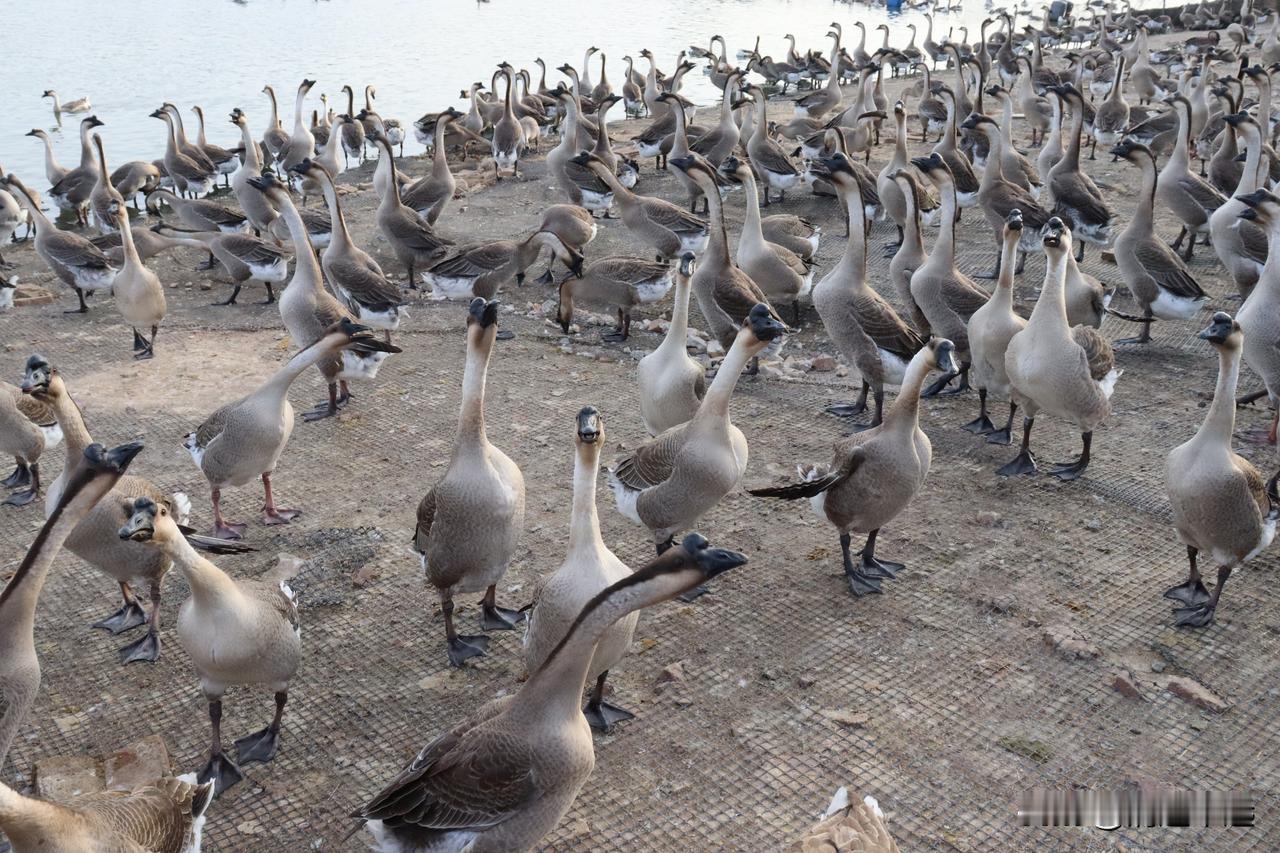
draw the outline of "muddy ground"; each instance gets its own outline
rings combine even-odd
[[[643,614],[633,655],[612,674],[617,701],[638,716],[597,742],[597,768],[547,850],[774,850],[811,824],[840,784],[878,797],[904,850],[1277,849],[1276,706],[1280,636],[1273,551],[1233,578],[1212,627],[1175,630],[1163,590],[1186,571],[1162,489],[1164,455],[1198,428],[1217,371],[1214,353],[1196,337],[1209,312],[1191,321],[1157,323],[1151,346],[1118,348],[1121,378],[1110,418],[1096,433],[1093,464],[1080,482],[998,477],[993,471],[1013,454],[958,429],[976,414],[974,394],[925,402],[920,419],[935,448],[930,478],[918,501],[881,533],[879,552],[909,567],[881,596],[853,600],[841,576],[837,535],[802,503],[782,506],[735,492],[697,525],[714,543],[745,551],[752,559],[696,604],[666,604]],[[455,427],[464,345],[465,305],[414,300],[396,355],[338,419],[297,427],[274,478],[281,503],[306,510],[290,527],[249,526],[258,553],[217,560],[235,575],[257,575],[285,552],[309,560],[299,580],[306,657],[292,689],[281,754],[215,803],[206,832],[207,850],[363,849],[347,817],[434,736],[486,700],[517,688],[523,669],[517,634],[495,636],[490,655],[459,671],[446,666],[439,607],[409,546],[417,499],[446,466]],[[146,440],[133,471],[193,496],[196,528],[211,524],[207,486],[179,442],[215,407],[254,388],[291,350],[276,308],[251,304],[262,292],[245,290],[240,308],[209,307],[227,293],[186,250],[153,261],[171,300],[154,362],[132,361],[128,330],[103,294],[86,317],[61,313],[74,303],[25,245],[6,249],[23,282],[50,286],[59,302],[14,310],[1,318],[4,379],[16,383],[27,355],[39,351],[61,369],[97,441]],[[635,361],[661,340],[638,319],[626,344],[601,343],[604,317],[566,339],[548,318],[555,291],[532,283],[504,289],[502,323],[518,336],[499,345],[490,368],[489,437],[523,467],[529,513],[517,558],[499,590],[506,604],[523,604],[536,577],[557,567],[567,543],[574,414],[588,403],[604,412],[611,456],[644,439],[633,380]],[[117,607],[115,584],[64,553],[45,587],[36,630],[45,675],[38,706],[17,738],[4,778],[29,783],[37,760],[68,753],[101,756],[153,732],[164,737],[179,771],[198,769],[207,755],[208,723],[198,685],[170,627],[187,588],[176,572],[165,585],[164,655],[157,665],[118,665],[116,639],[88,626]],[[812,308],[784,350],[793,368],[740,382],[731,414],[751,443],[747,484],[775,482],[801,461],[822,459],[849,424],[821,413],[857,387],[848,372],[802,372],[807,360],[834,353]],[[1112,787],[1145,781],[1199,788],[1249,787],[1259,797],[1256,828],[1197,832],[1018,829],[1013,818],[1019,794],[1031,785]],[[524,178],[476,188],[455,201],[440,229],[458,242],[527,234],[556,195],[539,154],[526,162]],[[400,269],[373,227],[369,164],[342,177],[355,238],[390,270]],[[842,218],[834,201],[796,191],[778,208],[822,223],[821,270],[829,269],[843,249]],[[650,558],[649,535],[620,516],[603,489],[599,501],[605,541],[633,567]],[[37,507],[0,510],[0,566],[14,567],[43,520]],[[272,709],[269,695],[233,689],[225,700],[225,742],[261,727]],[[1124,222],[1132,211],[1136,171],[1106,158],[1088,164]],[[980,216],[965,214],[958,263],[968,273],[990,268],[995,246]],[[1045,417],[1034,438],[1041,460],[1072,459],[1080,441],[1069,427]],[[1199,249],[1193,268],[1218,309],[1238,308],[1211,250]],[[588,248],[588,257],[647,250],[612,220]],[[639,190],[681,201],[675,179],[646,161]],[[229,517],[254,519],[262,495],[251,487],[226,494]],[[1169,691],[1175,676],[1198,684],[1222,705],[1206,711]],[[290,397],[303,410],[324,395],[318,373],[299,380]],[[1029,305],[1043,276],[1043,258],[1031,257],[1017,292]],[[1241,451],[1267,472],[1275,468],[1275,449],[1242,442]],[[1119,274],[1091,249],[1084,267],[1113,285]],[[887,260],[872,251],[870,278],[888,299]],[[1102,329],[1111,339],[1132,335],[1134,327],[1109,317]],[[620,146],[644,125],[630,121],[612,126]],[[1240,428],[1266,425],[1266,412],[1244,409]],[[50,481],[62,465],[61,447],[44,460]],[[876,171],[892,153],[888,137],[871,158]],[[741,219],[740,194],[728,202],[732,233]],[[878,248],[894,233],[880,222],[871,238]],[[1134,682],[1141,699],[1117,690],[1117,677]],[[478,615],[469,600],[460,611],[465,627]],[[420,175],[430,164],[410,159],[403,168]],[[1133,310],[1122,286],[1113,307]]]

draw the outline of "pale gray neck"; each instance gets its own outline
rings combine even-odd
[[[605,548],[600,532],[596,501],[597,474],[599,466],[600,442],[589,443],[579,443],[577,447],[573,485],[573,504],[571,521],[569,550],[571,554],[583,551],[597,552]]]
[[[491,349],[483,340],[486,334],[483,330],[477,334],[468,336],[468,349],[465,363],[459,424],[459,445],[468,444],[482,444],[487,441],[484,416],[484,400],[487,370]],[[462,440],[469,439],[469,443]]]
[[[927,348],[922,348],[912,359],[908,365],[900,390],[892,405],[884,417],[884,430],[909,430],[913,432],[918,425],[918,414],[920,395],[924,380],[931,371]]]
[[[838,184],[837,189],[846,206],[849,223],[849,234],[839,267],[846,275],[852,277],[856,286],[861,286],[865,280],[866,267],[865,212],[860,191],[856,186],[850,189]]]
[[[754,335],[744,326],[738,332],[728,352],[722,361],[695,417],[701,419],[704,415],[728,419],[729,404],[737,383],[753,354],[752,345],[755,340]]]
[[[1216,384],[1214,397],[1205,419],[1196,434],[1196,441],[1207,441],[1230,450],[1235,423],[1236,397],[1241,355],[1239,347],[1219,346],[1219,372]]]
[[[281,213],[284,218],[294,245],[295,267],[293,278],[289,282],[290,287],[296,282],[301,282],[304,286],[319,289],[322,278],[322,274],[304,222],[295,206],[286,196],[281,206]]]
[[[1241,126],[1241,132],[1244,136],[1246,147],[1246,162],[1233,197],[1237,198],[1254,191],[1259,188],[1259,184],[1261,153],[1261,141],[1257,132],[1248,125]]]
[[[1043,336],[1046,332],[1056,330],[1069,332],[1065,300],[1065,281],[1066,265],[1061,249],[1054,253],[1047,253],[1045,281],[1028,323],[1028,328],[1034,327],[1037,335]]]

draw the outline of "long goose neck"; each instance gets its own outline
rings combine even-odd
[[[330,212],[333,228],[330,244],[326,251],[330,250],[339,251],[346,253],[350,251],[352,244],[342,208],[333,182],[327,175],[321,177],[320,182]]]
[[[66,391],[51,396],[50,401],[57,421],[64,435],[66,471],[72,470],[83,456],[85,449],[94,442],[85,424],[82,411]]]
[[[433,175],[439,177],[450,171],[445,150],[448,122],[438,117],[433,136]]]
[[[575,460],[573,487],[573,502],[570,532],[569,553],[584,551],[596,552],[604,549],[604,544],[601,536],[596,503],[597,473],[599,467],[600,447],[598,442],[578,444]]]
[[[856,286],[860,286],[865,280],[866,269],[865,212],[860,189],[856,185],[852,188],[838,187],[839,194],[845,203],[849,220],[849,234],[839,267],[845,274],[853,276]]]
[[[45,155],[45,165],[47,175],[52,175],[62,171],[62,168],[57,160],[51,141],[47,134],[41,133],[38,138],[40,139],[44,147]]]
[[[1005,236],[1002,248],[1002,254],[1000,272],[995,288],[990,298],[993,303],[1004,307],[1012,312],[1013,304],[1014,272],[1020,232],[1011,232]]]
[[[214,607],[239,597],[239,590],[231,577],[203,556],[182,536],[178,535],[164,542],[162,549],[183,574],[190,587],[193,600],[197,607]]]
[[[949,263],[954,267],[954,255],[956,200],[954,184],[949,180],[941,181],[938,186],[940,198],[940,220],[941,224],[934,246],[932,255],[944,259],[950,259]]]
[[[82,122],[80,128],[81,156],[80,164],[81,168],[89,167],[94,164],[95,158],[91,138],[91,129],[86,122]]]
[[[126,214],[120,218],[119,230],[121,235],[123,259],[125,267],[141,267],[143,264],[136,248],[128,215]]]
[[[923,243],[919,209],[916,200],[916,192],[914,186],[903,187],[899,184],[906,203],[906,215],[904,221],[904,245],[923,252]]]
[[[944,95],[943,99],[946,109],[947,119],[944,131],[943,146],[945,150],[952,151],[956,150],[957,133],[956,128],[957,120],[955,99]]]
[[[713,188],[710,192],[703,193],[708,205],[710,238],[707,251],[712,261],[726,266],[730,265],[726,226],[723,213],[723,204],[718,191]]]
[[[1246,148],[1246,156],[1245,165],[1233,196],[1236,198],[1254,191],[1259,188],[1259,169],[1261,157],[1261,141],[1257,134],[1249,130],[1243,131]]]
[[[1063,158],[1067,165],[1065,168],[1078,169],[1080,151],[1082,142],[1084,119],[1084,108],[1082,99],[1078,101],[1073,98],[1072,103],[1072,127],[1070,137]]]
[[[303,87],[299,87],[295,99],[295,126],[300,128],[303,124],[303,107],[306,95],[306,91]]]
[[[309,368],[331,355],[331,350],[323,344],[324,338],[295,353],[288,362],[267,380],[257,393],[282,401],[286,398],[287,392],[293,382]]]
[[[290,234],[291,241],[294,245],[295,265],[294,275],[289,284],[300,282],[305,286],[320,289],[321,273],[304,221],[294,204],[286,197],[280,208]]]
[[[761,221],[759,201],[756,182],[753,175],[748,171],[744,179],[745,199],[745,213],[742,233],[744,237],[749,235],[752,241],[763,245],[764,241]]]
[[[277,99],[273,88],[267,86],[266,91],[270,101],[270,125],[272,129],[280,128],[281,124],[279,119]]]
[[[1170,162],[1176,161],[1185,165],[1189,162],[1190,108],[1185,102],[1175,101],[1175,108],[1178,112],[1178,131],[1174,149],[1166,165]]]
[[[462,399],[459,423],[459,445],[480,446],[487,443],[484,415],[484,401],[487,371],[491,348],[469,335],[462,390]]]
[[[1157,178],[1157,171],[1153,156],[1144,156],[1140,166],[1142,174],[1142,179],[1139,198],[1147,201],[1146,205],[1139,203],[1136,207],[1130,227],[1137,229],[1143,229],[1147,233],[1151,233],[1153,221],[1152,208],[1155,202],[1155,197]]]
[[[197,108],[196,113],[198,123],[197,126],[198,131],[197,140],[199,146],[204,147],[207,143],[203,111]]]
[[[1038,337],[1052,330],[1068,336],[1069,330],[1065,299],[1065,281],[1066,265],[1065,260],[1059,252],[1057,257],[1048,255],[1044,283],[1028,323],[1028,328],[1034,328]]]
[[[247,121],[237,123],[241,133],[242,145],[244,149],[242,166],[254,175],[260,174],[261,166],[258,156],[257,146],[251,134]]]
[[[927,348],[922,348],[912,359],[907,368],[898,394],[889,410],[884,415],[885,431],[909,429],[912,433],[918,426],[918,418],[920,395],[924,380],[931,371]]]
[[[659,347],[681,352],[686,352],[691,284],[687,277],[677,274],[675,278],[675,292],[673,296],[672,316],[670,325],[667,333]]]
[[[700,420],[706,417],[718,418],[727,421],[729,414],[729,404],[737,383],[752,356],[748,341],[754,338],[746,328],[740,328],[728,352],[722,361],[711,384],[707,389],[704,399],[695,417]]]
[[[1223,346],[1219,348],[1219,370],[1213,399],[1205,419],[1196,434],[1196,440],[1208,441],[1229,451],[1235,426],[1236,394],[1241,358],[1241,351],[1239,347]]]
[[[895,151],[892,163],[894,169],[906,167],[907,159],[907,150],[905,141],[906,131],[906,120],[905,113],[900,114],[895,114],[895,126],[896,130]]]

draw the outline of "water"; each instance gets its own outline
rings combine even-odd
[[[564,61],[581,69],[584,48],[595,45],[608,55],[609,80],[618,91],[624,79],[624,56],[650,47],[664,72],[674,70],[676,52],[720,32],[727,39],[731,61],[761,33],[761,51],[785,59],[784,32],[795,33],[799,50],[831,46],[824,36],[831,21],[841,21],[849,47],[856,43],[855,19],[867,24],[869,48],[880,46],[876,25],[889,20],[894,45],[906,45],[908,21],[924,27],[923,13],[909,11],[891,18],[883,9],[817,0],[649,0],[642,4],[612,0],[494,0],[485,4],[460,0],[328,0],[322,3],[299,0],[140,0],[108,4],[95,0],[43,0],[12,4],[6,15],[6,118],[0,138],[0,164],[40,190],[46,187],[41,142],[24,134],[31,128],[49,129],[60,164],[71,168],[79,163],[78,116],[64,115],[60,131],[42,91],[53,87],[65,101],[87,96],[105,126],[100,129],[111,169],[127,160],[160,158],[165,142],[165,123],[148,115],[166,99],[182,107],[189,137],[196,137],[192,103],[204,107],[210,141],[231,148],[239,139],[227,117],[234,106],[245,109],[256,137],[260,137],[270,113],[263,84],[275,86],[286,131],[292,127],[294,92],[303,76],[318,80],[306,104],[308,120],[322,92],[339,100],[341,85],[376,85],[378,112],[401,120],[408,132],[405,154],[422,151],[412,135],[411,120],[451,105],[467,109],[459,91],[476,79],[488,83],[499,60],[536,72],[535,56],[547,60],[549,86],[565,78],[553,69]],[[951,26],[969,25],[972,39],[987,11],[978,3],[966,3],[966,11],[938,15],[934,38],[941,40]],[[683,93],[698,103],[715,103],[719,95],[698,68],[688,74]],[[599,55],[590,69],[593,81],[599,77]]]

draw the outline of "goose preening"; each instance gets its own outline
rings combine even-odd
[[[498,325],[498,302],[475,297],[468,308],[466,354],[458,428],[449,464],[443,477],[424,496],[418,506],[413,548],[419,552],[427,580],[439,592],[445,623],[448,657],[452,666],[462,666],[467,659],[487,654],[488,637],[458,635],[453,620],[455,594],[483,590],[481,628],[486,631],[513,630],[525,615],[496,605],[496,587],[512,561],[523,525],[525,502],[524,480],[519,468],[508,456],[489,442],[484,413],[486,376]]]
[[[226,521],[221,514],[221,490],[228,486],[243,486],[260,476],[264,489],[263,523],[269,525],[288,523],[300,514],[299,510],[276,507],[271,477],[292,433],[295,413],[287,397],[289,388],[309,367],[338,358],[347,352],[363,355],[401,352],[398,348],[373,337],[370,329],[342,317],[316,341],[296,354],[256,391],[215,411],[197,429],[186,436],[183,444],[210,484],[214,520],[213,537],[239,539],[248,525]]]
[[[785,848],[784,853],[805,853],[847,850],[862,853],[898,853],[899,846],[889,833],[885,815],[877,800],[868,794],[859,801],[852,798],[846,787],[840,787],[836,792],[821,821],[805,832],[801,839]]]
[[[600,456],[606,433],[603,418],[597,409],[588,405],[575,418],[575,461],[573,479],[573,496],[568,551],[560,567],[539,582],[528,620],[524,642],[526,671],[536,673],[562,638],[569,632],[582,609],[605,588],[630,576],[632,572],[605,544],[601,535],[595,499]],[[609,671],[619,663],[630,647],[638,620],[638,613],[633,612],[613,624],[599,639],[586,677],[596,682],[591,697],[583,711],[592,728],[608,733],[617,722],[633,718],[633,714],[604,700],[604,690]]]
[[[38,600],[49,571],[66,541],[110,493],[142,448],[142,443],[130,443],[108,450],[98,443],[84,446],[68,462],[61,489],[33,543],[0,594],[0,661],[0,695],[5,699],[0,705],[0,769],[4,768],[6,755],[16,735],[36,699],[42,677],[34,637],[34,626]],[[11,815],[5,807],[13,805],[7,789],[0,799],[0,827],[13,841]]]
[[[278,752],[281,723],[289,686],[301,659],[301,629],[293,592],[287,582],[290,575],[284,564],[252,580],[235,579],[198,553],[167,505],[139,496],[126,511],[127,519],[117,532],[118,539],[161,555],[180,569],[192,592],[179,611],[177,634],[199,677],[201,690],[207,701],[212,734],[210,758],[197,777],[201,783],[213,782],[215,797],[244,778],[238,766],[249,762],[270,762]],[[228,687],[239,685],[263,686],[275,693],[275,714],[269,726],[236,740],[236,762],[223,754],[220,727],[223,695]],[[235,553],[242,549],[223,545],[215,546],[220,553]]]
[[[1236,391],[1245,334],[1228,313],[1218,311],[1198,337],[1207,341],[1218,351],[1219,371],[1213,399],[1201,427],[1191,439],[1171,450],[1167,460],[1165,478],[1177,537],[1186,547],[1190,569],[1187,581],[1166,591],[1164,596],[1182,604],[1175,611],[1177,626],[1205,627],[1212,622],[1223,588],[1234,570],[1264,551],[1273,541],[1280,512],[1280,496],[1276,492],[1279,473],[1264,483],[1264,476],[1247,460],[1235,453],[1232,446],[1236,404]],[[1202,552],[1218,567],[1217,584],[1211,595],[1203,584],[1196,560]]]
[[[432,299],[470,299],[478,297],[489,299],[495,296],[501,287],[509,283],[523,284],[528,268],[536,262],[544,247],[550,251],[554,260],[559,260],[569,269],[571,277],[583,274],[583,256],[578,250],[567,248],[554,231],[539,230],[520,240],[502,240],[474,245],[455,247],[448,255],[433,263],[422,272],[422,280],[430,287]]]
[[[582,152],[568,161],[588,169],[601,178],[611,191],[618,205],[622,221],[637,237],[655,249],[659,260],[676,258],[688,252],[698,253],[706,247],[709,233],[707,221],[662,198],[639,195],[626,188],[603,162],[593,154]],[[711,189],[717,194],[719,189]]]
[[[1045,282],[1027,325],[1010,339],[1005,355],[1005,369],[1014,398],[1024,412],[1022,444],[1018,456],[997,471],[1005,476],[1036,473],[1036,462],[1029,449],[1032,426],[1038,413],[1042,410],[1075,424],[1081,433],[1082,451],[1078,460],[1053,466],[1048,472],[1062,480],[1074,480],[1083,474],[1090,461],[1093,429],[1110,415],[1110,398],[1122,371],[1117,369],[1111,344],[1094,328],[1082,325],[1068,326],[1064,289],[1067,261],[1065,255],[1070,252],[1071,234],[1061,219],[1053,216],[1045,226],[1042,239],[1047,258]]]
[[[591,728],[581,710],[581,697],[601,638],[617,622],[646,607],[666,601],[747,562],[745,555],[711,546],[705,538],[693,532],[650,563],[600,591],[586,603],[547,657],[516,693],[492,701],[424,747],[409,765],[368,803],[354,811],[381,850],[460,850],[529,851],[560,822],[595,767]]]
[[[930,466],[932,451],[929,438],[919,427],[919,399],[924,380],[930,372],[956,373],[954,346],[949,340],[935,338],[913,355],[898,395],[880,424],[837,441],[832,460],[828,465],[798,465],[801,483],[749,490],[751,495],[791,500],[809,497],[815,514],[838,529],[847,583],[855,596],[882,592],[881,580],[895,578],[906,566],[875,557],[876,539],[881,528],[900,514],[911,503],[925,482]],[[851,553],[852,533],[868,535],[862,551]]]

